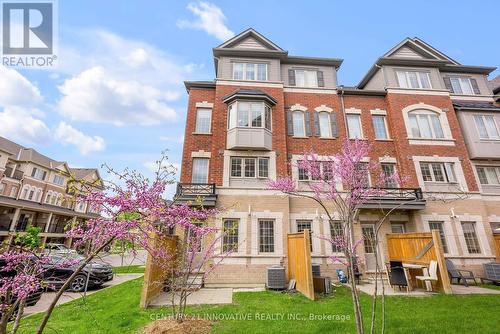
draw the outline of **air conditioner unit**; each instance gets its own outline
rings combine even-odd
[[[318,264],[312,264],[312,276],[315,277],[319,277],[321,276],[320,265]]]
[[[313,277],[313,279],[314,291],[318,293],[330,294],[332,292],[331,279],[328,277]]]
[[[267,267],[267,274],[266,287],[269,289],[286,289],[286,279],[285,268],[280,266],[275,266],[271,267]]]

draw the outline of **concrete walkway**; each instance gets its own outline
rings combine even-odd
[[[55,296],[56,292],[44,292],[41,298],[36,305],[29,307],[25,308],[24,314],[27,316],[37,313],[46,311]],[[143,274],[138,273],[136,274],[116,274],[112,280],[104,284],[100,287],[87,291],[87,295],[90,295],[102,290],[137,278],[143,276]],[[57,306],[83,297],[83,293],[69,292],[65,292],[58,301]]]
[[[216,304],[231,304],[232,300],[233,288],[202,288],[201,290],[195,291],[187,297],[186,305]],[[161,293],[156,299],[151,302],[150,307],[159,307],[167,305],[171,305],[171,301],[172,295],[169,293]],[[178,296],[175,296],[176,300],[178,300]]]

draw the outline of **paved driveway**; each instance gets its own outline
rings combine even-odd
[[[45,292],[37,304],[33,306],[25,308],[25,316],[40,312],[46,311],[53,299],[56,293],[54,292]],[[116,274],[111,281],[107,282],[100,287],[87,291],[87,295],[93,294],[106,288],[120,284],[125,282],[142,276],[144,274]],[[65,292],[59,300],[57,305],[60,305],[76,299],[82,298],[84,293]]]
[[[137,265],[145,265],[147,256],[147,251],[143,250],[139,250],[136,255],[130,253],[120,254],[103,254],[96,258],[95,261],[108,263],[114,267],[124,266]]]

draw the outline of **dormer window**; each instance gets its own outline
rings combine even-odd
[[[400,71],[396,71],[397,77],[399,83],[399,87],[405,88],[422,89],[431,89],[430,77],[429,72],[421,71]]]
[[[233,62],[233,73],[232,78],[235,80],[250,80],[267,81],[267,64],[263,63],[257,63],[237,62]]]
[[[289,69],[289,82],[290,86],[305,87],[312,88],[321,87],[325,87],[323,72],[313,69]]]
[[[231,129],[238,127],[265,128],[271,131],[271,107],[264,102],[252,101],[236,101],[229,106],[228,121],[228,128]]]

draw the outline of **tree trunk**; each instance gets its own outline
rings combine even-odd
[[[24,312],[24,308],[26,301],[24,300],[20,303],[16,317],[11,334],[16,334],[19,328],[22,316]]]
[[[37,330],[36,334],[42,334],[44,329],[45,328],[50,317],[58,301],[62,295],[69,286],[72,281],[90,261],[99,253],[110,243],[112,242],[114,238],[112,238],[105,243],[90,255],[84,261],[66,281],[59,291],[58,291],[47,310],[43,319]]]

